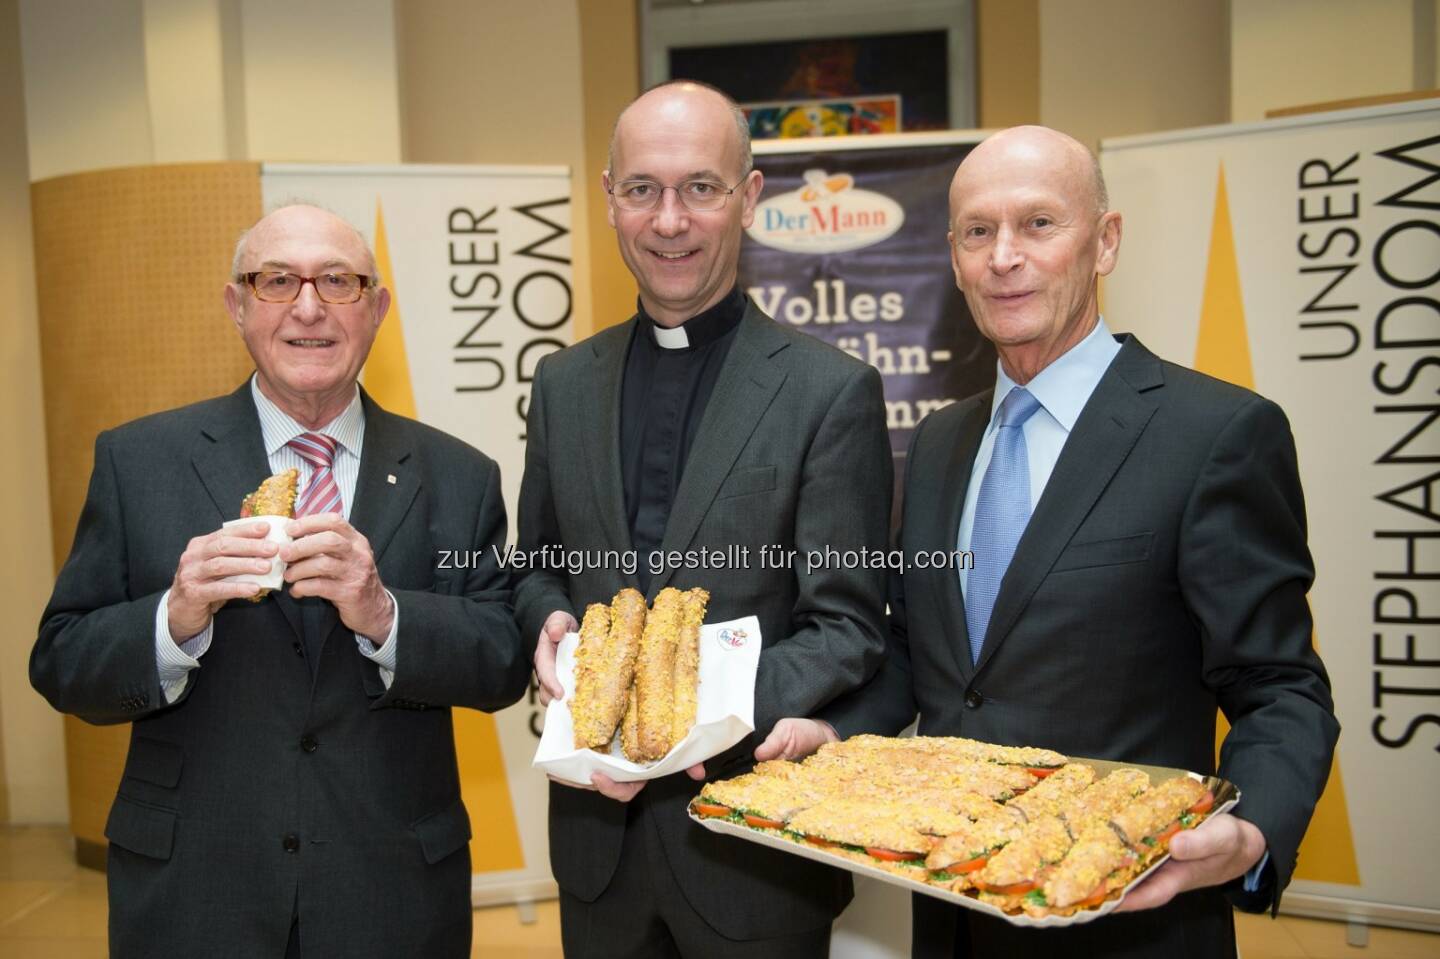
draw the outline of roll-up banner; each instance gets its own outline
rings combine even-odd
[[[810,333],[876,367],[881,374],[896,471],[896,518],[905,456],[914,427],[931,412],[994,384],[995,350],[979,334],[955,282],[947,241],[949,185],[957,166],[985,134],[974,131],[760,141],[754,142],[755,165],[765,176],[764,189],[740,256],[740,283],[754,301],[779,323]],[[836,923],[830,954],[845,959],[899,959],[910,952],[909,894],[884,883],[857,877],[855,899]]]
[[[261,191],[267,209],[291,199],[319,203],[361,227],[374,246],[382,279],[394,297],[361,378],[366,388],[385,409],[421,420],[462,439],[494,458],[500,465],[512,541],[524,451],[525,419],[531,379],[540,357],[573,342],[570,181],[565,167],[264,165]],[[543,716],[533,690],[526,700],[493,716],[468,709],[453,711],[463,797],[472,818],[472,901],[479,905],[555,896],[548,860],[545,779],[530,770]]]
[[[755,164],[765,175],[764,189],[740,257],[740,283],[759,306],[780,323],[808,332],[876,367],[882,375],[891,441],[899,472],[914,427],[927,413],[993,384],[995,352],[976,329],[954,278],[947,244],[949,183],[958,165],[983,135],[972,130],[955,132],[758,141],[754,144]]]
[[[1256,390],[1284,407],[1296,439],[1318,578],[1310,594],[1317,647],[1329,670],[1342,734],[1329,784],[1301,850],[1293,884],[1281,904],[1289,912],[1440,930],[1440,831],[1435,825],[1440,773],[1440,388],[1440,103],[1433,100],[1104,142],[1101,156],[1113,207],[1125,217],[1119,265],[1103,287],[1103,308],[1112,329],[1133,331],[1162,356]]]

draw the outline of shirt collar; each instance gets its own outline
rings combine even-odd
[[[344,449],[356,457],[360,456],[363,440],[365,418],[358,387],[346,408],[331,422],[313,431],[301,425],[265,396],[258,386],[258,373],[251,378],[251,392],[258,414],[267,457],[272,456],[292,439],[306,432],[319,432],[331,437]]]
[[[1102,317],[1098,318],[1096,327],[1084,339],[1047,366],[1026,385],[1026,389],[1039,401],[1043,409],[1069,434],[1082,410],[1120,348]],[[1003,398],[1017,385],[997,362],[997,383],[992,403],[991,418],[992,424]]]
[[[660,326],[646,312],[642,303],[638,308],[643,328],[649,332],[646,341],[664,350],[692,349],[707,345],[721,338],[738,324],[745,310],[746,298],[736,284],[728,294],[713,306],[676,327],[668,328]]]

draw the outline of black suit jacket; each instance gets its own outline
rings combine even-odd
[[[807,714],[869,678],[884,647],[883,571],[832,565],[807,574],[802,564],[807,550],[884,550],[891,499],[892,472],[879,373],[816,339],[778,325],[749,302],[705,412],[670,514],[662,550],[749,547],[748,569],[669,569],[651,578],[650,599],[664,587],[705,587],[712,594],[706,620],[716,622],[753,614],[760,620],[763,645],[755,691],[756,734],[706,765],[712,779],[741,773],[759,739],[782,717]],[[630,550],[622,485],[619,440],[620,394],[627,350],[637,319],[546,358],[537,370],[529,408],[527,458],[520,503],[519,537],[521,549]],[[710,833],[688,821],[685,806],[701,787],[681,774],[650,782],[635,801],[649,804],[675,878],[693,908],[715,929],[731,938],[754,940],[828,925],[851,897],[848,874]],[[591,902],[607,888],[619,860],[626,806],[593,793],[554,784],[549,795],[551,865],[561,889]],[[637,582],[612,563],[589,566],[574,575],[540,570],[518,582],[515,600],[523,640],[533,644],[546,617],[557,608],[582,616],[585,607]],[[761,569],[758,551],[765,544],[798,551],[799,569]]]
[[[1216,708],[1232,723],[1218,770],[1244,793],[1236,814],[1258,825],[1267,841],[1273,868],[1272,903],[1290,879],[1301,838],[1327,777],[1337,733],[1327,675],[1312,647],[1312,622],[1305,595],[1313,578],[1293,439],[1279,407],[1247,391],[1158,359],[1132,337],[1127,338],[1079,417],[1023,535],[999,592],[979,662],[973,665],[957,571],[909,570],[891,585],[891,643],[886,662],[870,687],[835,708],[830,717],[841,733],[899,730],[920,713],[919,733],[1055,748],[1068,754],[1213,772]],[[949,957],[953,938],[969,933],[977,956],[1073,955],[1212,956],[1232,954],[1234,942],[1229,906],[1218,889],[1182,895],[1167,909],[1106,919],[1062,932],[1023,930],[916,896],[915,955]],[[992,391],[931,414],[915,432],[907,464],[901,540],[905,553],[953,550],[976,452],[991,413]]]
[[[351,523],[370,540],[382,581],[396,597],[399,617],[396,675],[388,691],[328,602],[314,671],[307,660],[299,605],[282,591],[258,603],[234,601],[215,614],[213,641],[176,704],[167,705],[158,683],[154,637],[157,605],[189,540],[237,516],[241,499],[270,472],[248,383],[227,396],[139,420],[99,435],[90,487],[70,556],[60,574],[31,657],[31,682],[56,708],[95,723],[134,722],[125,770],[108,822],[111,954],[116,957],[281,956],[297,909],[305,957],[468,956],[470,937],[469,819],[460,797],[449,707],[501,708],[522,696],[529,676],[502,575],[493,562],[476,570],[436,570],[440,549],[504,547],[505,518],[496,465],[457,439],[382,410],[362,393],[367,427]]]

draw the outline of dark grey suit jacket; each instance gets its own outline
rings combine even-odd
[[[366,419],[364,446],[351,522],[368,538],[382,579],[398,605],[397,668],[389,691],[328,602],[312,676],[298,604],[282,591],[258,603],[234,601],[215,614],[213,641],[177,703],[167,706],[158,683],[154,645],[156,609],[188,541],[237,516],[242,497],[270,473],[249,383],[227,396],[139,420],[99,435],[90,487],[70,556],[60,574],[31,657],[31,682],[56,708],[95,723],[134,722],[124,775],[107,824],[112,957],[282,956],[293,912],[298,909],[304,957],[469,956],[469,820],[460,795],[449,707],[501,708],[522,696],[529,677],[503,576],[494,563],[472,570],[436,570],[437,550],[504,546],[505,518],[497,467],[487,457],[446,434],[383,411],[362,393]]]
[[[1302,835],[1325,782],[1338,732],[1326,673],[1311,644],[1312,622],[1305,595],[1313,576],[1293,440],[1281,409],[1248,391],[1160,360],[1129,336],[1080,415],[1035,510],[1002,584],[978,664],[972,664],[962,596],[956,571],[911,570],[891,581],[891,641],[886,662],[872,683],[828,714],[843,736],[862,731],[896,732],[920,714],[919,733],[1051,747],[1073,755],[1213,771],[1216,707],[1231,721],[1219,771],[1245,794],[1235,813],[1258,825],[1268,843],[1274,874],[1272,902],[1289,881]],[[976,956],[1083,955],[1214,957],[1235,951],[1230,907],[1218,889],[1182,895],[1169,907],[1057,931],[1024,930],[916,896],[915,956],[951,956],[955,937],[970,935]],[[916,431],[907,461],[901,542],[904,553],[953,551],[976,452],[989,419],[993,393],[987,392],[928,416]]]
[[[730,570],[672,569],[651,578],[651,599],[662,587],[705,587],[712,595],[707,620],[716,622],[752,614],[760,619],[764,646],[755,688],[756,734],[706,766],[712,779],[742,773],[757,743],[781,717],[807,715],[872,675],[883,649],[883,572],[877,569],[760,569],[758,551],[763,544],[804,551],[885,548],[893,482],[880,378],[874,369],[813,338],[778,325],[750,302],[711,396],[673,505],[662,549],[749,547],[750,568]],[[546,358],[537,371],[529,409],[527,458],[520,503],[519,538],[522,550],[558,545],[585,550],[630,549],[618,446],[621,384],[628,344],[638,322],[633,320]],[[848,877],[834,870],[707,832],[687,820],[685,805],[701,788],[682,774],[650,782],[637,801],[649,804],[674,875],[689,902],[714,929],[731,938],[754,939],[817,928],[829,923],[851,897]],[[555,785],[550,790],[551,865],[562,890],[591,902],[607,887],[619,861],[626,807],[591,792]],[[587,603],[608,602],[619,589],[637,584],[612,564],[571,575],[541,571],[520,580],[514,597],[523,640],[533,644],[546,617],[557,608],[581,616]]]

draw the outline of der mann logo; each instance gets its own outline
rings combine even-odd
[[[796,190],[778,195],[760,204],[748,232],[757,242],[782,251],[813,254],[842,252],[860,249],[882,241],[898,231],[904,220],[904,209],[893,200],[879,193],[855,188],[853,177],[847,173],[830,174],[820,168],[805,171],[803,186]]]

